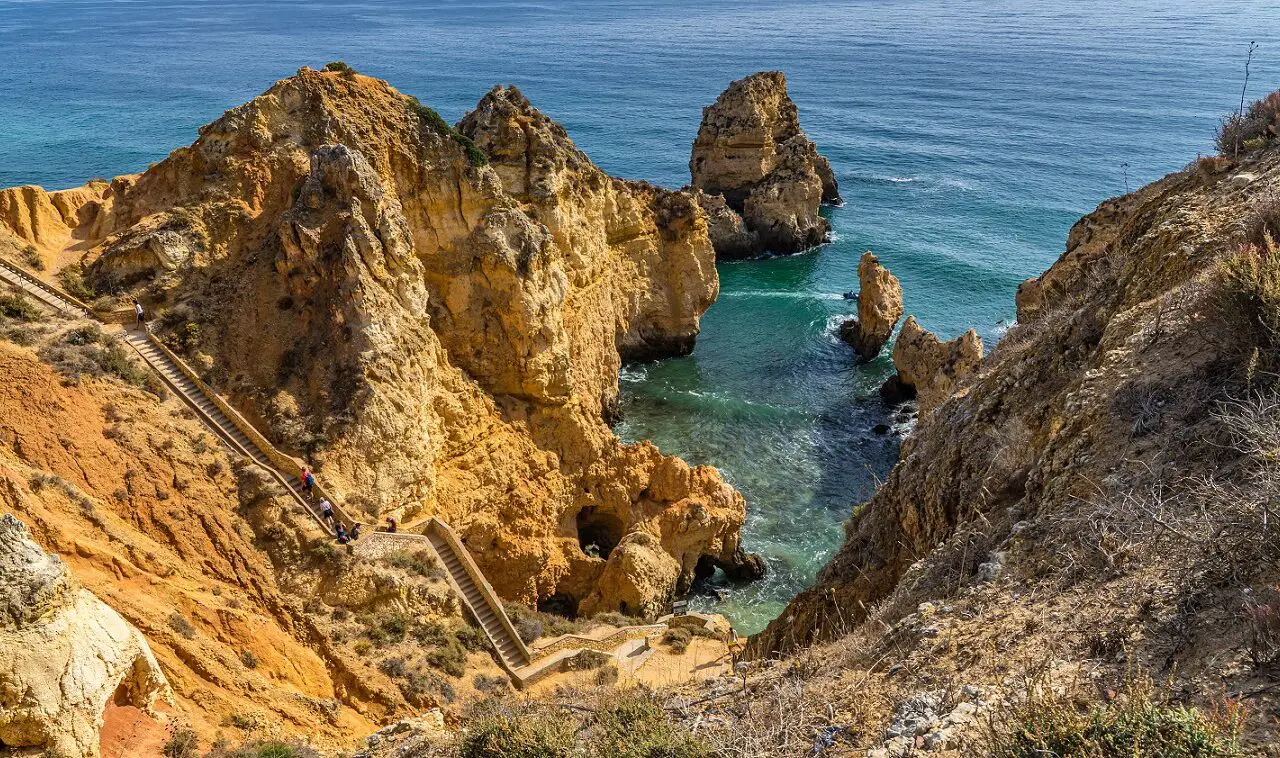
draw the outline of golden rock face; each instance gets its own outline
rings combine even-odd
[[[499,594],[530,603],[557,595],[575,605],[591,596],[591,610],[656,608],[689,583],[700,559],[737,569],[745,559],[739,543],[744,501],[712,468],[691,468],[646,444],[622,445],[605,423],[616,411],[621,360],[687,353],[719,288],[705,214],[691,195],[609,177],[577,149],[564,131],[513,89],[494,89],[455,130],[378,79],[304,70],[203,128],[199,139],[137,177],[117,179],[63,218],[85,222],[62,227],[93,279],[144,295],[165,331],[220,390],[285,449],[306,458],[326,485],[370,521],[394,514],[405,524],[436,514],[456,527]],[[638,589],[623,578],[596,592],[609,561],[623,560],[579,540],[579,524],[612,546],[639,532],[650,535],[676,569]]]

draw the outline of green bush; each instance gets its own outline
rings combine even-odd
[[[470,164],[475,167],[483,166],[488,164],[487,156],[475,145],[473,141],[453,128],[438,112],[424,105],[415,97],[410,95],[406,97],[409,109],[416,115],[423,126],[440,137],[450,138],[462,146]]]
[[[423,656],[427,664],[453,677],[461,677],[465,672],[467,657],[466,651],[456,638],[449,638],[445,644],[429,651]]]
[[[446,574],[434,554],[426,550],[420,550],[412,552],[401,550],[386,555],[383,559],[387,564],[425,578],[434,579],[443,579]]]
[[[163,755],[167,758],[199,758],[199,743],[195,732],[189,728],[178,727],[163,748]]]
[[[38,251],[33,245],[28,245],[23,248],[21,252],[23,260],[29,267],[37,271],[41,271],[45,270],[45,264]]]
[[[325,71],[341,73],[344,77],[354,77],[357,72],[350,66],[343,61],[338,60],[327,63],[324,67]]]
[[[566,715],[556,710],[541,714],[518,714],[499,712],[480,716],[472,722],[471,727],[459,746],[459,758],[569,758],[574,755],[576,724]]]
[[[1238,740],[1243,713],[1237,705],[1229,704],[1220,711],[1205,713],[1195,708],[1162,704],[1153,699],[1150,681],[1135,678],[1115,700],[1083,707],[1042,682],[1032,682],[1025,702],[993,717],[976,745],[970,745],[971,754],[1003,758],[1042,758],[1047,755],[1062,758],[1132,758],[1136,756],[1160,756],[1164,758],[1235,758],[1243,755]]]
[[[85,279],[83,270],[79,264],[75,264],[66,267],[59,272],[58,279],[62,289],[73,297],[83,302],[87,302],[95,298],[97,294]]]
[[[662,638],[662,642],[667,645],[675,654],[681,654],[686,651],[691,641],[693,635],[687,628],[669,628],[664,634]]]
[[[25,322],[37,321],[43,319],[43,314],[39,308],[20,294],[0,295],[0,315],[9,318]]]
[[[617,696],[594,717],[592,741],[597,755],[612,758],[709,758],[713,753],[708,745],[683,728],[669,722],[660,703],[647,692],[634,691]]]
[[[1226,156],[1233,156],[1265,147],[1280,136],[1280,90],[1251,103],[1243,114],[1233,113],[1223,119],[1215,136],[1215,142],[1220,154]]]

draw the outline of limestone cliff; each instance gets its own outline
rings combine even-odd
[[[33,541],[25,526],[10,514],[0,515],[0,745],[11,747],[39,747],[64,756],[99,756],[98,734],[109,701],[151,711],[158,699],[172,700],[172,693],[142,634],[91,593],[81,587],[58,556],[48,555]]]
[[[840,337],[854,349],[862,360],[870,360],[876,357],[890,337],[903,313],[902,289],[899,281],[871,252],[865,252],[860,261],[858,269],[860,287],[857,298],[858,308],[858,317],[841,323]]]
[[[706,107],[690,160],[693,187],[713,196],[722,195],[729,209],[742,216],[743,230],[709,201],[703,204],[717,221],[711,237],[722,260],[764,252],[794,253],[825,242],[830,234],[830,223],[818,213],[822,202],[840,203],[836,179],[829,163],[801,130],[796,106],[787,93],[785,75],[777,71],[758,73],[732,83],[711,106]]]
[[[1274,583],[1274,554],[1251,536],[1264,530],[1266,497],[1256,491],[1273,449],[1261,398],[1274,396],[1274,311],[1267,237],[1275,223],[1275,194],[1280,188],[1280,152],[1268,147],[1237,160],[1209,158],[1125,197],[1106,201],[1073,228],[1064,255],[1044,274],[1022,285],[1018,295],[1018,321],[957,391],[933,379],[937,366],[977,351],[976,338],[965,337],[948,347],[907,319],[895,349],[895,363],[920,390],[925,411],[888,478],[848,522],[845,543],[817,578],[754,643],[759,651],[777,651],[842,635],[874,612],[879,628],[890,629],[925,600],[961,603],[980,621],[994,608],[1021,607],[1034,599],[1036,619],[1065,609],[1076,625],[1131,641],[1151,665],[1218,671],[1206,649],[1223,661],[1239,654],[1224,650],[1245,621],[1229,609]],[[1145,599],[1139,615],[1106,604],[1119,596]],[[1229,675],[1248,678],[1248,666]]]
[[[752,564],[738,545],[744,500],[710,468],[692,469],[646,445],[622,445],[606,425],[616,412],[620,360],[689,352],[718,286],[705,214],[690,194],[609,178],[576,149],[563,130],[513,89],[494,89],[455,130],[429,109],[377,79],[305,69],[202,129],[199,139],[140,175],[115,180],[91,204],[93,221],[76,232],[90,280],[107,293],[140,294],[158,316],[157,329],[282,447],[309,459],[318,476],[351,508],[371,520],[394,514],[406,524],[436,514],[456,527],[501,595],[531,603],[552,598],[575,605],[591,594],[623,536],[643,532],[655,537],[678,567],[674,581],[647,589],[647,608],[688,586],[700,561],[739,570]],[[593,601],[592,608],[617,609],[635,588],[622,587]],[[583,551],[594,542],[602,557]]]

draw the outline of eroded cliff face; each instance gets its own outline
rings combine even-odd
[[[753,642],[759,652],[777,651],[842,636],[871,613],[890,626],[924,601],[978,596],[978,585],[1006,575],[989,591],[1016,605],[1033,595],[1045,610],[1123,591],[1148,599],[1140,619],[1102,621],[1098,629],[1158,646],[1159,661],[1195,661],[1194,640],[1213,646],[1236,621],[1186,616],[1186,607],[1214,608],[1238,603],[1200,559],[1224,550],[1222,540],[1206,538],[1205,552],[1183,541],[1155,546],[1160,524],[1213,493],[1193,488],[1198,477],[1226,488],[1251,486],[1240,430],[1227,419],[1231,403],[1259,391],[1272,346],[1264,324],[1226,305],[1224,271],[1237,264],[1255,272],[1267,256],[1259,241],[1280,182],[1280,154],[1271,148],[1243,159],[1191,167],[1124,197],[1106,201],[1073,228],[1064,255],[1044,274],[1023,284],[1018,293],[1018,322],[972,373],[952,372],[942,386],[932,386],[933,366],[966,353],[964,337],[948,346],[907,320],[895,350],[895,364],[914,351],[922,369],[922,416],[889,477],[847,523],[845,543],[810,588]],[[1266,589],[1266,564],[1232,555],[1234,583]],[[1186,540],[1205,522],[1203,513],[1180,527]],[[1243,310],[1260,308],[1260,296],[1250,295]],[[1175,491],[1192,501],[1173,506]]]
[[[10,514],[0,515],[0,745],[12,748],[35,747],[64,756],[99,756],[99,733],[109,701],[152,712],[158,698],[172,701],[173,695],[157,662],[141,634],[89,591],[82,588],[58,556],[47,554],[35,543],[25,526]]]
[[[787,93],[785,75],[776,71],[757,73],[730,84],[713,105],[706,107],[689,163],[693,186],[711,196],[722,196],[728,209],[741,216],[741,228],[712,199],[703,200],[703,206],[716,221],[711,238],[721,259],[739,258],[763,252],[794,253],[828,241],[831,224],[818,213],[822,202],[840,203],[837,183],[830,165],[800,128],[798,110]]]
[[[716,297],[717,282],[706,217],[691,195],[611,178],[590,163],[559,127],[513,89],[495,89],[454,131],[434,113],[377,79],[305,70],[202,129],[199,139],[137,177],[117,178],[83,214],[94,221],[77,232],[91,278],[106,289],[143,294],[166,338],[282,447],[307,458],[323,482],[370,521],[394,514],[405,524],[436,514],[456,527],[501,595],[531,603],[556,596],[571,605],[587,600],[624,535],[651,534],[679,567],[674,581],[646,590],[646,608],[687,587],[699,562],[751,567],[737,540],[744,511],[743,499],[710,468],[692,469],[646,445],[622,445],[606,426],[616,409],[620,360],[682,353],[692,349],[700,315]],[[633,586],[594,598],[592,609],[618,609]],[[596,543],[600,558],[583,550]]]

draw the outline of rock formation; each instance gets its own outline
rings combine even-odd
[[[1232,614],[1187,614],[1181,608],[1231,608],[1239,588],[1274,586],[1274,552],[1251,551],[1231,557],[1230,583],[1207,579],[1223,569],[1201,561],[1222,552],[1217,529],[1263,529],[1269,492],[1248,512],[1259,459],[1232,439],[1267,433],[1232,422],[1242,397],[1261,391],[1257,376],[1276,364],[1274,333],[1258,324],[1258,294],[1229,276],[1233,265],[1264,266],[1266,256],[1246,244],[1280,185],[1280,151],[1266,149],[1208,176],[1192,167],[1101,206],[1074,226],[1060,259],[1042,275],[1023,284],[1018,295],[1018,321],[954,394],[954,381],[977,357],[978,340],[972,335],[944,344],[907,319],[896,340],[895,365],[921,391],[921,418],[890,475],[847,525],[845,543],[817,578],[753,643],[759,651],[779,651],[840,635],[876,609],[877,627],[888,629],[927,600],[966,598],[981,583],[997,585],[983,595],[982,607],[1025,611],[1038,620],[1062,618],[1078,629],[1087,604],[1101,635],[1119,635],[1146,649],[1152,662],[1197,660],[1196,676],[1210,676],[1195,648],[1240,635]],[[1135,596],[1144,600],[1128,628],[1111,618],[1127,607]],[[1184,532],[1177,545],[1164,539],[1167,523]],[[1229,526],[1210,513],[1215,509],[1233,509]],[[1258,439],[1259,450],[1270,461],[1274,442]],[[1265,428],[1271,430],[1274,415],[1267,404]],[[1277,389],[1272,379],[1263,382],[1271,398]]]
[[[151,711],[158,699],[173,700],[167,683],[142,634],[91,593],[81,587],[58,556],[46,554],[32,539],[26,527],[10,514],[0,515],[0,747],[41,747],[54,754],[69,756],[98,756],[100,731],[109,700]]]
[[[514,88],[495,88],[454,130],[429,109],[377,79],[305,70],[203,128],[199,139],[137,177],[118,178],[76,214],[93,222],[73,229],[91,280],[118,293],[154,298],[160,332],[283,448],[307,458],[323,483],[371,521],[393,513],[406,525],[435,514],[455,526],[499,593],[530,604],[555,596],[583,601],[614,556],[587,556],[582,531],[603,532],[611,545],[640,530],[655,536],[679,567],[674,585],[653,592],[684,591],[703,558],[737,566],[744,500],[710,468],[692,469],[646,445],[622,445],[606,424],[616,411],[621,360],[687,353],[718,287],[706,216],[692,194],[608,177]],[[621,602],[621,595],[598,600],[602,610]]]
[[[690,161],[693,186],[712,196],[721,195],[730,210],[742,216],[741,227],[710,201],[702,202],[713,222],[712,238],[719,259],[732,259],[763,252],[794,253],[828,241],[830,223],[818,213],[821,203],[840,203],[836,179],[829,163],[800,129],[797,107],[787,94],[785,76],[780,72],[761,72],[732,83],[711,106],[706,107]]]
[[[883,346],[887,342],[903,313],[902,289],[899,280],[870,252],[864,252],[858,267],[860,288],[858,295],[858,317],[847,320],[840,325],[840,337],[852,347],[863,360],[870,360],[878,356]]]
[[[983,356],[982,340],[972,328],[951,341],[944,342],[920,326],[913,316],[908,316],[897,338],[892,355],[897,374],[887,382],[888,389],[881,392],[887,397],[904,392],[918,399],[920,416],[924,415],[947,399],[958,385],[976,370]]]

